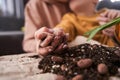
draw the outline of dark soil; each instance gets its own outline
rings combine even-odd
[[[51,55],[46,56],[43,60],[39,62],[39,69],[43,70],[43,73],[48,73],[46,72],[57,74],[57,75],[61,75],[65,77],[67,79],[65,80],[109,80],[107,79],[111,76],[117,75],[118,73],[118,69],[120,66],[120,48],[118,47],[105,47],[100,45],[94,44],[95,45],[86,44],[82,44],[80,45],[66,49],[66,50],[56,53],[51,53]],[[82,76],[82,79],[81,78],[76,79],[75,76],[79,76],[78,75]]]

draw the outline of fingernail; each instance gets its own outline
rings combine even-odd
[[[56,40],[57,39],[58,41],[59,37],[60,36],[56,36],[55,39]]]
[[[67,48],[67,45],[64,45],[63,48]]]
[[[53,49],[48,49],[49,52],[53,51],[51,50]]]

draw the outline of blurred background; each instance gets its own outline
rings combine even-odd
[[[11,54],[19,53],[23,53],[22,45],[23,35],[22,27],[24,26],[24,10],[25,6],[28,1],[29,0],[0,0],[0,55],[10,54],[13,53]]]
[[[23,36],[24,31],[23,33],[22,29],[24,26],[24,10],[26,3],[30,0],[0,0],[0,55],[13,54],[19,53],[23,53],[24,52],[22,48],[22,43],[23,37],[24,35]],[[97,5],[96,9],[99,10],[102,8],[118,9],[120,10],[120,0],[100,0],[99,4]]]

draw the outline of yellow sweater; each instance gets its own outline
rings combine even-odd
[[[78,35],[82,35],[86,32],[94,28],[99,26],[99,24],[97,20],[96,19],[99,15],[99,13],[93,16],[89,17],[85,16],[82,16],[78,15],[80,16],[73,14],[75,13],[67,13],[67,14],[63,16],[62,20],[56,27],[62,28],[66,33],[69,33],[70,37],[69,36],[69,41],[71,41]],[[97,33],[93,39],[96,40],[101,43],[109,46],[114,46],[114,44],[110,38],[102,33],[103,32],[98,32],[100,33]],[[120,25],[115,28],[119,28],[119,29],[116,30],[117,38],[118,36],[120,40],[120,26]],[[87,35],[86,37],[88,37]]]

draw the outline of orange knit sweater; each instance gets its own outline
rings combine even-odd
[[[82,35],[86,32],[94,28],[99,26],[99,24],[96,18],[99,16],[99,13],[93,16],[89,17],[85,16],[82,16],[78,15],[80,16],[73,14],[75,13],[67,13],[67,14],[63,16],[62,20],[56,27],[62,28],[66,33],[69,33],[70,37],[69,36],[69,41],[71,41],[78,35]],[[102,33],[103,32],[98,32],[100,33],[97,33],[93,39],[103,44],[110,46],[114,46],[114,44],[110,38]],[[120,27],[120,24],[119,26],[117,25],[116,24],[116,28],[119,28],[119,29],[116,30],[116,33],[120,40],[120,29],[119,31]],[[88,37],[87,35],[86,37]]]

